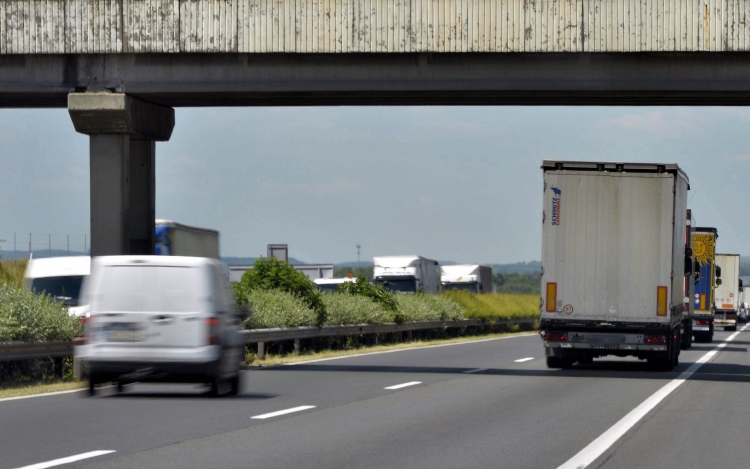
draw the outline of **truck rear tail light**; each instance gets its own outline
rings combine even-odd
[[[568,337],[567,338],[567,333],[561,332],[546,332],[544,335],[544,340],[551,341],[567,341]]]
[[[205,319],[205,322],[208,327],[208,336],[207,345],[220,345],[219,328],[219,319],[215,317]]]
[[[644,337],[644,343],[649,344],[667,344],[667,337],[666,335],[656,334],[646,334]]]
[[[707,326],[709,325],[709,321],[707,320],[696,320],[696,325],[699,326]]]
[[[557,303],[557,283],[553,282],[548,282],[546,286],[546,312],[550,312],[554,313],[557,309],[556,305]]]
[[[665,286],[657,286],[657,305],[656,316],[667,316],[668,288]]]
[[[729,313],[731,314],[727,314],[727,319],[736,319],[736,314],[733,314]]]

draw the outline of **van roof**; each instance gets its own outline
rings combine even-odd
[[[197,267],[207,265],[217,264],[219,263],[216,259],[202,257],[172,256],[142,255],[127,255],[123,256],[102,256],[94,258],[94,264],[101,266],[105,266],[139,264],[150,266],[168,266],[191,267]]]
[[[29,260],[24,277],[27,278],[38,278],[51,277],[74,276],[89,275],[91,267],[91,258],[88,256],[70,256],[68,257],[56,257],[33,259]]]

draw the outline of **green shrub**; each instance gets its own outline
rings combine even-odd
[[[325,302],[328,315],[327,324],[336,325],[359,324],[381,324],[393,321],[393,312],[386,311],[380,303],[376,303],[367,297],[345,293],[331,293],[323,296],[323,301]]]
[[[358,276],[355,282],[346,282],[339,285],[338,290],[341,293],[345,293],[353,295],[363,296],[377,303],[387,311],[396,312],[398,309],[398,304],[392,292],[383,289],[381,284],[376,285],[370,284],[364,276]]]
[[[418,294],[408,295],[396,295],[399,309],[403,321],[424,321],[447,320],[458,320],[464,318],[464,312],[459,304],[446,297],[436,295]]]
[[[322,295],[313,282],[304,273],[298,272],[289,264],[274,258],[261,258],[256,259],[253,269],[247,270],[243,275],[240,281],[235,284],[235,292],[238,302],[242,303],[251,292],[258,290],[264,291],[281,290],[301,299],[306,305],[316,313],[318,319],[313,323],[319,326],[325,323],[326,317],[326,309],[322,299]]]
[[[245,319],[243,324],[246,329],[282,328],[288,327],[313,326],[317,324],[318,316],[301,298],[285,291],[277,290],[252,290],[243,295],[242,299],[248,306],[249,316]]]
[[[0,288],[0,342],[22,341],[26,342],[33,341],[72,340],[82,334],[82,328],[77,318],[68,315],[67,308],[45,295],[37,295],[23,288],[4,283]],[[50,358],[9,362],[0,362],[0,382],[7,381],[29,382],[49,378],[54,375],[54,360]]]
[[[531,294],[474,294],[464,291],[452,290],[442,293],[440,296],[453,300],[463,308],[468,318],[494,318],[515,319],[537,317],[539,313],[540,296]]]
[[[0,342],[21,341],[72,340],[81,334],[81,325],[77,319],[68,315],[67,308],[46,295],[38,295],[23,288],[10,285],[0,285]]]

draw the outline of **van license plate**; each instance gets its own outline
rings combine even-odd
[[[135,324],[119,324],[115,325],[110,325],[105,327],[105,330],[107,341],[114,342],[130,342],[139,340],[137,328]]]

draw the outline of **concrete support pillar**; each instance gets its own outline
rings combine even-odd
[[[90,136],[91,228],[91,256],[130,254],[153,254],[155,246],[154,220],[155,216],[155,141],[168,141],[174,126],[174,109],[156,105],[119,93],[73,93],[69,95],[68,108],[76,130]]]

